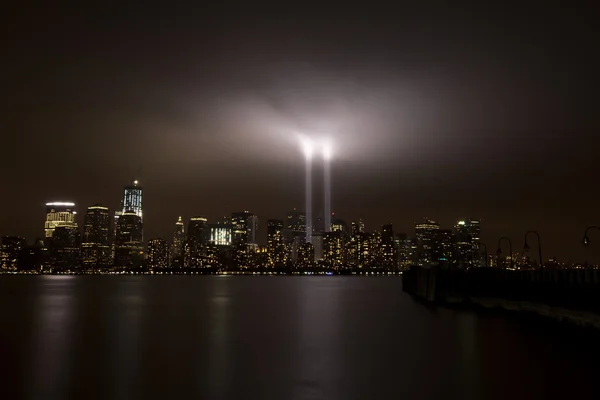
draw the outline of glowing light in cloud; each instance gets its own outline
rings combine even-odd
[[[322,149],[322,152],[324,160],[330,160],[332,156],[332,148],[331,144],[329,140],[324,140],[321,145]]]
[[[305,136],[301,136],[300,139],[301,144],[303,152],[306,158],[308,159],[312,158],[312,156],[314,149],[314,145],[311,139]]]

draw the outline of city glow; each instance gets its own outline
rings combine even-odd
[[[332,147],[330,142],[328,141],[324,141],[322,144],[322,151],[324,160],[328,161],[329,160],[331,159],[332,155]]]
[[[309,137],[302,136],[300,139],[303,152],[306,158],[308,159],[312,158],[313,151],[314,149],[314,145],[311,139],[307,138]]]

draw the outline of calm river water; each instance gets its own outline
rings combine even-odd
[[[599,346],[588,335],[578,331],[520,321],[508,317],[425,307],[401,291],[401,278],[315,277],[150,276],[128,277],[104,276],[1,276],[0,281],[0,399],[329,399],[491,399],[586,398],[600,398],[598,379],[600,371]]]

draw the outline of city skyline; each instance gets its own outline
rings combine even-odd
[[[0,113],[0,330],[0,399],[25,398],[171,399],[475,399],[600,398],[597,333],[600,329],[600,215],[598,177],[600,71],[598,5],[593,1],[409,2],[148,2],[141,3],[13,2],[3,8]]]
[[[411,224],[400,226],[390,221],[377,225],[367,220],[365,229],[365,218],[360,217],[353,219],[348,218],[338,219],[342,217],[333,212],[331,217],[333,230],[336,221],[344,221],[350,233],[350,224],[354,225],[357,221],[363,224],[363,232],[379,232],[387,225],[393,226],[396,235],[403,234],[414,238],[418,237],[418,228],[423,221],[427,222],[430,218],[426,217],[416,218]],[[210,218],[198,213],[193,214],[189,217],[179,215],[175,223],[171,220],[170,232],[166,231],[164,235],[153,235],[147,236],[142,232],[143,239],[140,244],[145,253],[150,240],[164,240],[173,246],[173,227],[179,225],[179,219],[183,218],[184,229],[187,236],[187,223],[191,220],[198,219],[199,214],[209,225],[222,224],[231,219],[242,212],[226,211],[214,218]],[[259,230],[254,229],[252,234],[256,241],[257,245],[268,247],[268,230],[266,225],[267,221],[274,220],[280,218],[282,222],[294,212],[305,213],[302,209],[294,208],[282,215],[270,216],[269,215],[262,217],[253,212],[242,211],[256,219],[253,223],[258,223]],[[124,187],[124,194],[117,208],[113,210],[99,203],[94,203],[85,208],[89,214],[90,209],[100,208],[108,210],[115,218],[111,225],[113,239],[116,232],[118,220],[116,216],[123,213],[123,204],[130,195],[130,189],[140,187],[139,197],[140,207],[133,212],[138,216],[142,214],[141,201],[141,184],[136,178]],[[78,213],[78,205],[71,201],[54,201],[46,203],[46,208],[60,206],[74,212],[73,221],[78,235],[85,236],[85,213]],[[588,250],[581,259],[574,258],[570,259],[557,256],[557,252],[551,252],[546,254],[545,260],[557,258],[562,262],[578,263],[585,262],[596,263],[598,258]],[[315,213],[318,217],[313,217],[313,233],[326,233],[323,218],[323,207],[326,206],[322,203]],[[469,223],[470,218],[459,217],[448,223],[434,222],[442,232],[448,228],[457,229],[459,224]],[[493,256],[497,247],[496,242],[499,238],[493,238],[488,244],[485,239],[491,235],[485,235],[486,228],[479,239],[490,248],[488,255]],[[39,239],[44,236],[33,236],[29,237],[1,232],[0,236],[22,237],[30,244]],[[514,244],[515,254],[520,254],[522,251],[519,237],[511,238]],[[588,249],[594,246],[583,246],[580,240],[573,243],[580,248]],[[148,224],[144,223],[142,230],[146,232]],[[313,171],[313,175],[320,175],[319,171]],[[47,222],[45,222],[45,232],[47,236]],[[230,235],[234,235],[234,224]],[[481,223],[481,219],[476,219],[477,223]],[[459,233],[456,233],[458,241]],[[534,246],[538,245],[534,241]],[[114,252],[112,257],[114,261]],[[169,252],[173,251],[172,247]]]
[[[136,175],[145,185],[145,237],[168,237],[174,217],[202,214],[214,221],[226,210],[250,210],[260,216],[279,217],[292,208],[304,209],[303,156],[297,150],[297,135],[331,138],[336,147],[331,169],[332,211],[349,221],[362,217],[368,224],[407,227],[425,215],[449,227],[458,219],[476,216],[486,222],[482,239],[489,244],[505,235],[520,243],[524,231],[538,229],[547,249],[563,260],[599,259],[598,253],[575,242],[585,227],[597,223],[595,150],[598,144],[594,89],[598,82],[592,12],[550,4],[533,8],[522,3],[471,7],[463,14],[458,7],[401,6],[396,14],[379,9],[323,6],[316,12],[299,10],[289,13],[274,9],[213,7],[184,11],[145,5],[143,17],[135,12],[112,16],[92,7],[76,10],[55,6],[36,13],[24,9],[11,15],[4,38],[7,62],[1,66],[7,79],[2,109],[3,135],[1,163],[4,196],[0,198],[0,232],[34,238],[45,202],[66,199],[84,207],[98,202],[117,211],[122,183]],[[320,174],[313,174],[315,209],[324,199]],[[315,156],[312,170],[320,169],[322,160]]]

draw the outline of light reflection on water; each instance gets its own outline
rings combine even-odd
[[[178,398],[243,399],[505,399],[530,399],[577,395],[597,399],[599,390],[594,383],[600,369],[598,343],[577,331],[560,332],[554,327],[531,325],[501,316],[479,315],[471,312],[426,308],[402,292],[399,278],[315,277],[199,277],[175,276],[98,277],[4,276],[0,278],[0,399],[24,398],[31,399],[155,399]]]
[[[31,371],[28,375],[32,378],[27,386],[28,398],[60,399],[64,396],[70,383],[71,373],[71,349],[68,345],[72,342],[73,326],[73,316],[75,299],[73,293],[76,282],[75,277],[63,276],[50,276],[43,280],[35,279],[31,283],[37,286],[35,290],[38,294],[33,316],[31,321],[34,330],[32,348],[33,359],[30,364]]]
[[[110,379],[107,383],[111,398],[118,399],[131,399],[135,393],[135,388],[141,384],[140,380],[142,327],[145,310],[144,278],[132,278],[136,280],[124,280],[114,282],[116,292],[113,296],[116,304],[109,317],[111,321],[110,324],[112,328],[109,332],[111,336],[109,348],[115,350],[108,353],[110,360],[109,365],[113,366],[109,373]]]

